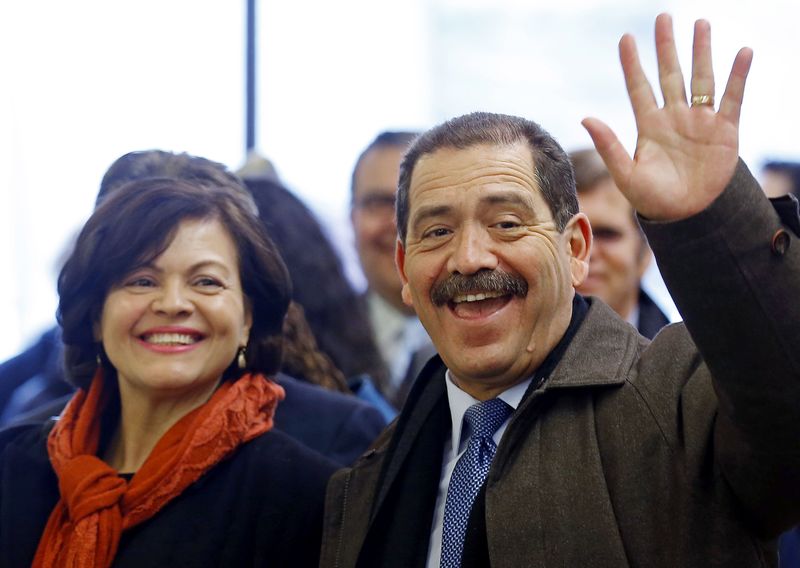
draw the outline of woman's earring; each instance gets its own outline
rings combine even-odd
[[[247,365],[246,358],[246,347],[243,346],[239,348],[237,359],[238,368],[241,370],[245,369]]]
[[[102,367],[102,361],[101,357],[99,353],[97,353],[96,356],[96,363],[98,368],[101,367]]]

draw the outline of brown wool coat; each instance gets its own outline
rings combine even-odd
[[[518,407],[500,444],[487,480],[484,517],[487,553],[492,567],[546,566],[551,567],[743,567],[776,565],[774,538],[800,519],[800,308],[800,243],[766,200],[742,162],[728,188],[707,210],[689,219],[671,223],[643,223],[662,272],[686,323],[668,326],[650,344],[598,300],[592,301],[588,314],[552,375]],[[404,466],[421,442],[422,425],[445,396],[444,366],[436,359],[422,373],[401,416],[351,469],[341,471],[329,482],[321,567],[350,567],[358,565],[391,566],[397,559],[381,557],[379,520],[402,532],[421,524],[425,538],[408,538],[408,549],[418,549],[413,565],[424,562],[430,519],[380,515],[394,502],[391,489],[407,485],[421,470]],[[417,493],[403,489],[402,500],[414,500]],[[774,243],[788,238],[788,250]]]

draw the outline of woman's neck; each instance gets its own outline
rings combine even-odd
[[[187,414],[205,403],[211,396],[219,383],[208,390],[177,397],[155,396],[151,393],[142,391],[120,383],[120,409],[119,420],[102,456],[103,460],[120,473],[134,473],[139,470],[164,434],[176,423]]]

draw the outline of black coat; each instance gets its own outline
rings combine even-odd
[[[117,568],[175,567],[318,566],[324,492],[326,483],[336,466],[279,431],[272,430],[243,445],[229,458],[216,466],[167,505],[152,518],[124,533],[113,566]],[[59,497],[57,480],[48,459],[45,443],[52,421],[46,426],[25,425],[4,431],[0,437],[0,567],[11,568],[30,566],[48,518]]]
[[[662,328],[670,323],[667,317],[644,290],[640,289],[638,302],[639,312],[637,327],[640,334],[649,339],[653,339]]]
[[[377,437],[386,425],[383,415],[372,405],[354,396],[331,391],[315,385],[295,379],[281,373],[275,379],[285,390],[286,398],[278,404],[275,415],[275,424],[276,428],[342,466],[351,465],[368,447]]]

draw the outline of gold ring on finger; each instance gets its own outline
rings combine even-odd
[[[715,103],[714,102],[714,95],[693,95],[691,98],[691,107],[700,106],[709,106],[713,107]]]

